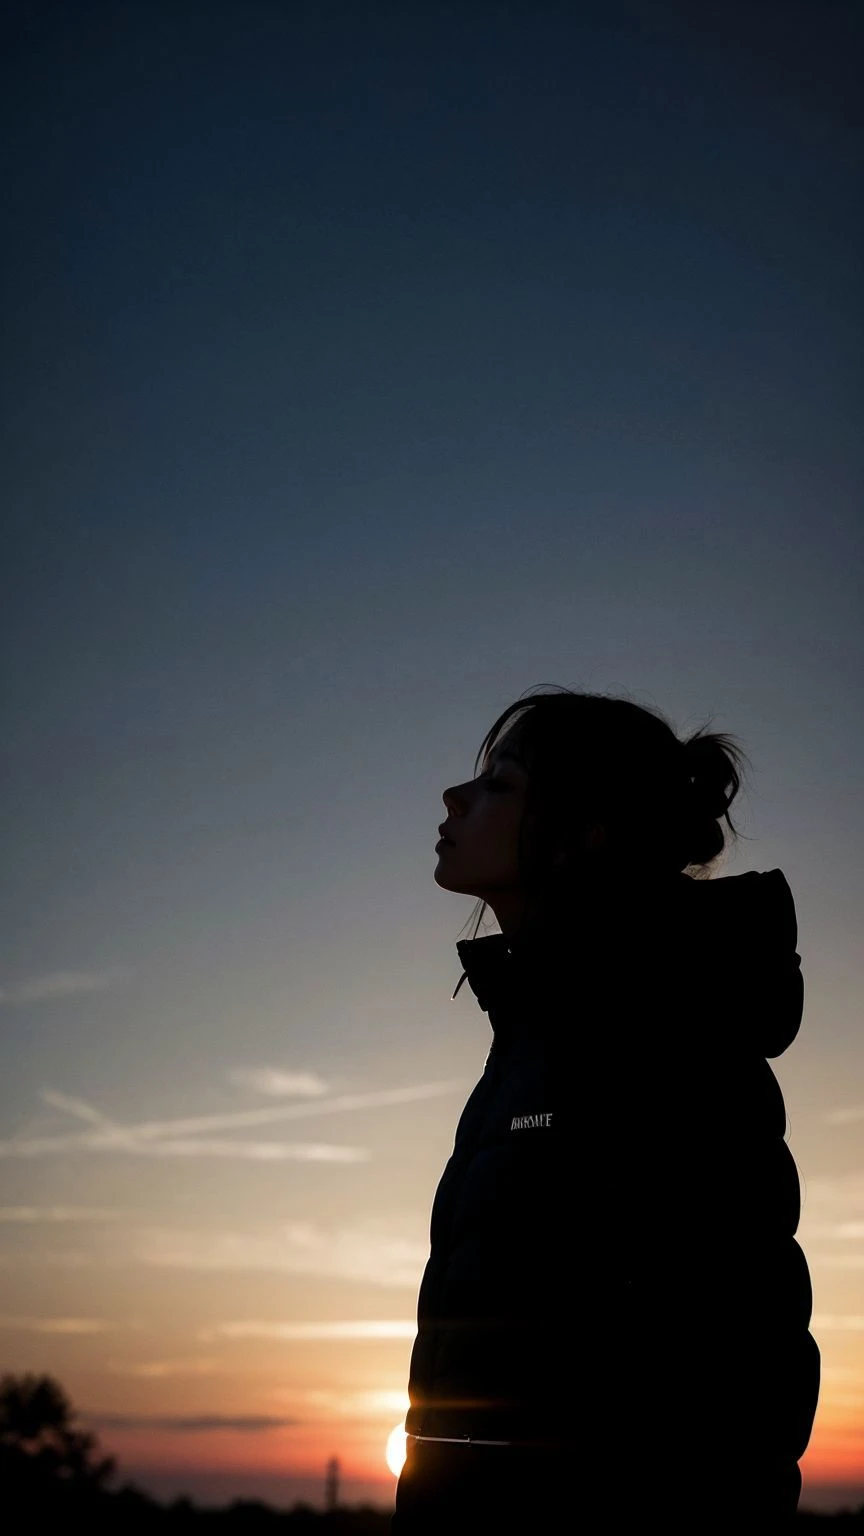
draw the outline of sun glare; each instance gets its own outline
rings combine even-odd
[[[387,1465],[393,1475],[398,1478],[405,1460],[406,1450],[406,1432],[403,1422],[394,1427],[388,1436],[385,1453]]]

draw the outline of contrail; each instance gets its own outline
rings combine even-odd
[[[22,1138],[0,1141],[0,1156],[30,1156],[73,1148],[100,1149],[130,1147],[167,1138],[240,1128],[410,1103],[465,1089],[465,1080],[457,1079],[368,1093],[347,1094],[300,1104],[264,1107],[260,1109],[166,1121],[151,1121],[129,1126],[117,1125],[85,1102],[46,1090],[41,1095],[45,1101],[95,1126],[95,1130],[40,1138]]]

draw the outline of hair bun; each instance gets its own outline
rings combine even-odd
[[[696,735],[685,743],[686,762],[694,811],[697,817],[718,821],[725,815],[738,788],[738,781],[723,742],[717,735]]]

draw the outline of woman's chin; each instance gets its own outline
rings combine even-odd
[[[433,872],[433,879],[441,888],[458,893],[467,894],[471,892],[465,892],[463,884],[459,881],[451,876],[445,866],[443,868],[440,860]]]

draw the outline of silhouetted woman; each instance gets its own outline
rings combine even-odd
[[[481,1078],[464,1108],[434,1203],[410,1370],[407,1457],[397,1488],[394,1536],[551,1531],[770,1532],[786,1529],[795,1515],[819,1387],[819,1351],[808,1330],[812,1300],[807,1264],[795,1237],[801,1200],[781,1091],[766,1058],[777,1057],[794,1041],[803,1012],[803,989],[793,897],[780,869],[706,879],[721,850],[744,755],[730,737],[701,730],[682,742],[661,715],[623,698],[557,690],[525,696],[505,710],[483,740],[481,774],[444,792],[446,819],[434,878],[440,887],[480,898],[473,938],[456,943],[465,978],[492,1027],[492,1042]],[[487,904],[502,931],[476,937]]]

